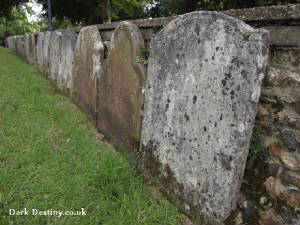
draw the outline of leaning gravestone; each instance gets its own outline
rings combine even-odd
[[[147,79],[145,109],[140,149],[142,159],[141,168],[146,174],[158,176],[161,181],[164,191],[174,203],[178,205],[185,213],[211,224],[218,224],[225,220],[235,208],[247,157],[251,135],[265,70],[269,41],[269,33],[261,29],[255,30],[241,21],[217,12],[195,12],[181,16],[171,22],[159,33],[152,39]]]
[[[141,120],[144,101],[144,96],[143,92],[146,81],[145,69],[142,63],[137,63],[138,60],[142,60],[142,54],[140,50],[141,45],[144,43],[141,33],[137,26],[127,22],[122,22],[115,30],[111,39],[111,43],[110,50],[108,55],[106,71],[100,78],[99,99],[99,109],[97,125],[99,130],[111,141],[112,141],[119,150],[132,150],[138,147],[137,143],[139,143],[140,137]]]
[[[49,66],[50,80],[56,83],[58,77],[59,69],[61,54],[61,50],[60,41],[62,34],[62,33],[57,31],[53,31],[50,36],[49,51]]]
[[[60,40],[61,54],[61,60],[59,66],[59,70],[57,79],[57,83],[58,87],[62,92],[68,96],[72,96],[72,78],[74,70],[74,59],[77,36],[76,32],[68,30],[63,32]]]
[[[101,74],[102,65],[104,58],[104,47],[101,39],[100,34],[96,26],[89,26],[81,29],[77,40],[75,52],[75,65],[73,81],[72,99],[78,106],[82,111],[86,112],[90,119],[96,124],[97,102],[97,92],[100,74]]]
[[[44,47],[43,48],[44,44],[44,40],[45,36],[44,34],[46,34],[42,32],[38,34],[37,39],[37,65],[36,65],[38,70],[41,72],[43,72],[43,62],[44,58],[43,53],[44,55],[44,49],[43,51]]]

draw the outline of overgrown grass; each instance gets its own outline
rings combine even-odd
[[[87,117],[74,107],[70,107],[70,100],[55,92],[55,88],[40,74],[13,53],[4,48],[0,48],[0,224],[30,225],[55,224],[69,225],[78,224],[83,225],[94,224],[128,225],[141,224],[181,224],[181,218],[176,208],[168,204],[162,196],[153,196],[147,186],[137,174],[134,164],[123,156],[109,151],[102,144],[97,141],[89,127]],[[21,210],[25,208],[43,210],[71,210],[75,211],[84,208],[87,213],[87,216],[9,216],[9,209]]]

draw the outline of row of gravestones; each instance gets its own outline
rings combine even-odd
[[[198,220],[204,220],[213,224],[222,223],[235,208],[248,152],[253,125],[268,53],[269,33],[263,30],[256,30],[238,20],[220,13],[212,12],[196,12],[181,16],[168,24],[165,28],[152,38],[147,73],[145,67],[138,62],[142,59],[141,48],[143,41],[139,28],[127,22],[122,22],[113,33],[107,58],[104,60],[104,46],[96,26],[84,27],[78,35],[73,31],[40,33],[35,44],[34,35],[12,37],[8,39],[8,47],[14,50],[45,74],[86,113],[104,135],[121,151],[134,152],[139,162],[139,166],[146,176],[150,175],[159,178],[163,190],[172,202],[187,214]]]

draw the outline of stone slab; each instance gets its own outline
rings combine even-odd
[[[16,36],[16,53],[21,57],[25,59],[25,51],[24,40],[24,36],[20,35],[18,36]]]
[[[72,98],[75,103],[82,111],[86,112],[92,122],[96,123],[97,105],[97,93],[100,75],[101,75],[102,65],[104,58],[104,48],[103,43],[101,39],[100,34],[96,26],[90,26],[82,29],[79,34],[76,45],[75,54],[75,66],[73,79],[73,83]]]
[[[268,30],[270,34],[271,39],[271,43],[270,44],[274,46],[291,47],[299,47],[300,45],[300,31],[299,26],[270,26],[266,27],[263,27],[263,29]]]
[[[34,66],[35,68],[37,61],[37,55],[36,42],[36,38],[35,34],[29,34],[29,53],[30,61],[29,59],[30,64]]]
[[[30,59],[31,59],[29,55],[30,54],[29,51],[29,34],[25,34],[27,35],[24,35],[24,43],[25,55],[25,59],[27,63],[30,63]]]
[[[147,175],[158,177],[162,185],[162,189],[181,210],[200,221],[216,225],[222,223],[235,208],[246,162],[256,112],[256,108],[260,95],[262,81],[264,76],[269,44],[269,33],[263,29],[255,30],[241,21],[221,13],[213,12],[193,12],[179,17],[171,22],[152,39],[150,56],[147,74],[146,96],[140,150],[141,168]]]
[[[61,44],[60,46],[61,40],[60,42],[62,34],[61,32],[53,31],[55,32],[51,32],[50,38],[49,49],[49,76],[50,80],[56,83],[58,76],[61,59],[61,54],[62,56],[61,49]]]
[[[60,61],[58,74],[57,81],[57,85],[58,87],[65,95],[70,96],[72,95],[72,78],[74,71],[74,62],[75,50],[77,38],[77,33],[72,31],[63,31],[60,40],[61,56],[61,61]]]
[[[50,31],[46,31],[44,34],[43,49],[43,66],[42,70],[43,74],[47,76],[48,78],[50,75],[50,41],[51,33]]]
[[[16,53],[17,51],[17,40],[16,36],[13,36],[11,42],[12,46],[12,50]]]
[[[44,55],[44,49],[43,51],[44,47],[43,48],[44,44],[44,40],[45,36],[44,34],[46,33],[42,32],[38,34],[37,39],[37,70],[38,68],[39,72],[43,72],[43,65],[44,57],[43,53]]]
[[[146,83],[146,76],[144,64],[136,63],[143,58],[140,48],[144,42],[140,31],[137,26],[127,22],[122,22],[116,29],[112,37],[110,49],[107,60],[107,68],[104,74],[100,77],[99,100],[99,109],[97,125],[99,130],[120,150],[131,151],[138,149],[138,145],[140,138],[141,119],[143,111],[144,97],[143,91]]]

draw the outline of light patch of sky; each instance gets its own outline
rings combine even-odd
[[[34,15],[31,15],[27,14],[27,19],[28,17],[29,22],[36,21],[40,20],[39,19],[39,16],[42,12],[43,11],[43,7],[42,4],[39,4],[34,1],[32,1],[26,4],[31,7],[34,13],[32,14]]]

